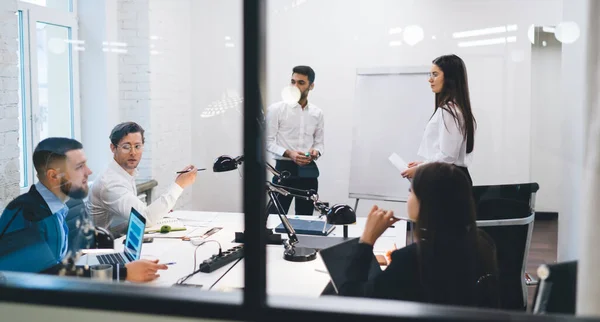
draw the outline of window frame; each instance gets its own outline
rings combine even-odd
[[[24,174],[24,185],[20,187],[20,192],[25,193],[37,180],[32,160],[33,150],[40,140],[41,127],[40,116],[38,73],[37,41],[38,37],[36,25],[38,22],[61,27],[68,28],[71,42],[67,43],[70,67],[69,74],[70,83],[71,119],[71,138],[81,140],[81,124],[79,70],[79,51],[74,49],[73,41],[79,39],[77,10],[77,0],[71,0],[70,5],[71,12],[42,6],[22,1],[18,1],[19,28],[22,33],[18,35],[20,40],[19,49],[19,56],[21,67],[19,71],[20,75],[21,98],[20,96],[22,131],[23,147],[21,151]]]
[[[21,6],[21,4],[26,5],[39,7],[40,8],[49,9],[64,13],[76,13],[77,11],[77,1],[79,0],[68,0],[68,9],[67,11],[59,9],[43,6],[32,3],[25,0],[18,0],[19,6]]]
[[[262,214],[264,210],[264,189],[255,189],[265,184],[263,131],[256,120],[262,105],[261,90],[264,86],[265,60],[264,31],[266,20],[264,6],[265,0],[244,1],[244,88],[245,92],[244,109],[244,149],[245,155],[243,192],[246,230],[247,238],[245,245],[245,287],[243,291],[243,304],[239,305],[241,299],[238,293],[216,292],[196,292],[192,289],[170,287],[159,290],[155,287],[140,285],[135,287],[112,283],[95,283],[93,288],[89,282],[79,279],[60,279],[49,276],[7,272],[4,276],[0,275],[0,303],[22,303],[69,309],[74,318],[92,313],[90,309],[109,311],[116,320],[128,313],[145,314],[134,318],[141,319],[153,313],[167,316],[202,318],[215,320],[280,321],[343,320],[347,322],[372,320],[383,321],[446,321],[479,320],[578,321],[576,317],[532,315],[516,311],[504,311],[442,306],[412,302],[326,297],[317,299],[309,298],[271,297],[267,302],[265,275],[266,263],[265,242],[266,236]]]

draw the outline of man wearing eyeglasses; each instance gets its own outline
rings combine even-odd
[[[30,187],[29,191],[21,195],[10,202],[0,216],[0,271],[10,271],[59,275],[73,275],[90,277],[90,269],[86,266],[73,266],[74,259],[80,254],[81,246],[76,239],[71,240],[68,219],[69,208],[66,203],[70,199],[84,199],[88,194],[88,177],[92,172],[87,165],[87,160],[81,143],[71,138],[52,137],[43,140],[34,148],[33,162],[39,181]],[[158,270],[167,270],[167,266],[156,261],[138,260],[121,266],[117,265],[113,266],[113,278],[135,282],[148,282],[156,279]],[[76,234],[88,229],[86,224],[81,223]]]
[[[196,178],[197,170],[192,164],[183,169],[190,171],[177,176],[174,183],[169,186],[165,193],[149,205],[145,205],[137,196],[136,178],[138,165],[142,157],[144,146],[144,129],[139,125],[133,122],[126,122],[117,125],[110,133],[110,147],[114,157],[105,171],[93,183],[87,203],[88,210],[96,226],[107,228],[117,237],[122,235],[126,232],[129,215],[132,207],[139,211],[148,221],[147,225],[152,226],[156,221],[165,216],[173,207],[185,188],[193,184]]]

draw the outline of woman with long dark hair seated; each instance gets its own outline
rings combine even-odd
[[[368,216],[366,226],[347,272],[347,282],[340,286],[339,291],[340,295],[394,299],[442,304],[497,307],[495,282],[497,271],[495,248],[493,242],[484,232],[477,229],[475,221],[475,208],[469,179],[463,171],[455,166],[447,163],[431,163],[420,166],[415,173],[407,203],[408,216],[416,223],[417,242],[395,251],[390,255],[392,260],[388,268],[369,280],[369,267],[373,252],[373,245],[386,229],[400,219],[394,217],[393,211],[386,211],[374,206]],[[493,298],[482,304],[482,296]],[[486,280],[486,285],[482,285],[481,280]]]

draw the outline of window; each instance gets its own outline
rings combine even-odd
[[[43,139],[53,136],[79,138],[78,48],[77,25],[76,15],[72,12],[73,2],[69,0],[28,0],[19,3],[19,54],[20,84],[19,88],[20,128],[20,188],[25,191],[35,180],[35,173],[31,158],[34,147]]]
[[[29,3],[34,4],[39,6],[66,11],[73,11],[72,4],[73,4],[71,0],[20,0],[27,3]]]
[[[127,283],[89,283],[84,279],[41,276],[0,276],[0,307],[27,320],[59,314],[75,319],[83,315],[112,313],[116,318],[138,312],[158,321],[149,314],[254,321],[283,319],[367,321],[376,320],[510,319],[506,312],[486,310],[476,314],[465,308],[329,296],[333,285],[322,259],[297,264],[286,260],[293,249],[287,245],[265,245],[267,230],[279,226],[279,215],[265,225],[265,149],[260,108],[279,103],[281,91],[288,89],[295,65],[305,64],[313,66],[317,76],[313,92],[299,85],[312,106],[304,110],[288,103],[287,111],[298,112],[298,132],[313,134],[321,124],[312,121],[311,112],[321,108],[325,119],[326,147],[319,161],[318,200],[335,204],[359,204],[357,224],[348,227],[350,237],[361,236],[371,204],[394,210],[399,217],[408,218],[406,201],[408,181],[401,178],[387,159],[393,152],[408,161],[425,159],[416,154],[435,106],[435,95],[426,76],[436,56],[454,53],[464,58],[469,80],[469,95],[477,122],[473,163],[468,166],[475,184],[496,185],[538,181],[541,187],[533,211],[561,213],[561,224],[537,221],[523,230],[530,267],[522,250],[517,261],[498,258],[500,275],[489,271],[464,282],[464,290],[493,291],[493,278],[521,280],[515,285],[503,283],[499,293],[511,296],[504,308],[523,310],[514,317],[525,321],[523,307],[529,291],[521,272],[535,274],[537,263],[557,260],[555,248],[567,258],[587,252],[599,241],[577,237],[594,237],[593,204],[585,205],[585,195],[593,196],[594,175],[583,163],[600,143],[585,137],[596,132],[591,125],[599,96],[594,82],[584,83],[599,76],[592,58],[600,56],[600,47],[590,35],[600,8],[587,1],[457,1],[317,1],[295,0],[244,1],[152,0],[79,1],[80,31],[86,42],[86,56],[81,56],[82,131],[90,131],[95,144],[86,144],[86,151],[101,151],[91,159],[98,174],[109,159],[107,134],[118,121],[137,121],[146,128],[146,147],[138,169],[160,182],[159,190],[172,184],[175,172],[189,162],[208,169],[222,154],[244,155],[242,179],[235,173],[200,173],[193,188],[184,190],[169,218],[179,218],[189,231],[154,237],[154,244],[143,244],[141,258],[173,263],[153,284],[159,290]],[[76,54],[84,42],[77,39],[77,28],[69,26],[71,12],[28,3],[21,10],[23,101],[24,153],[29,153],[37,140],[51,134],[77,136]],[[396,263],[385,275],[400,267],[414,272],[403,277],[419,276],[414,285],[383,284],[386,290],[368,289],[378,296],[392,295],[388,290],[412,291],[416,299],[423,293],[420,281],[442,284],[419,277],[421,268],[440,269],[438,276],[453,277],[449,268],[418,260]],[[424,239],[406,237],[406,220],[385,232],[365,255],[381,254]],[[237,232],[244,232],[243,262],[233,262],[210,273],[201,272],[187,279],[206,260],[229,255]],[[302,245],[322,241],[320,249],[337,242],[345,227],[338,227],[327,237],[298,236]],[[203,239],[204,245],[169,237],[198,236],[218,226],[222,230]],[[523,204],[520,200],[498,200],[507,196],[498,196],[483,208]],[[445,209],[444,220],[463,222],[465,211]],[[435,241],[448,247],[454,241],[442,239],[466,230],[439,232]],[[440,61],[435,80],[453,80]],[[290,168],[315,179],[316,171],[310,167],[300,168],[288,163]],[[282,196],[294,180],[288,180],[275,190]],[[461,120],[440,123],[443,134]],[[499,236],[493,241],[499,254],[506,239]],[[460,198],[470,203],[469,185]],[[403,251],[419,257],[418,246]],[[64,21],[45,12],[65,14]],[[114,244],[118,252],[124,247],[120,239]],[[457,252],[473,248],[455,244]],[[41,305],[33,310],[18,303]],[[61,120],[43,120],[56,114]],[[235,112],[243,94],[240,113]],[[421,210],[429,201],[421,198]],[[181,277],[188,286],[176,284]],[[580,229],[589,220],[589,229]]]

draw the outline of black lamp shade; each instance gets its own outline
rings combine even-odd
[[[356,222],[356,214],[354,210],[350,206],[341,204],[337,204],[332,206],[327,213],[327,223],[334,225],[343,225],[352,224]]]
[[[213,165],[213,171],[216,172],[224,172],[231,171],[237,169],[238,165],[238,164],[235,159],[229,156],[219,156],[215,161]]]

